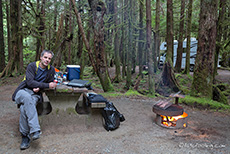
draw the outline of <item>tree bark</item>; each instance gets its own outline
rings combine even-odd
[[[126,87],[128,90],[131,86],[132,85],[131,76],[132,59],[133,48],[132,44],[133,46],[133,25],[132,27],[133,19],[133,14],[132,10],[133,4],[132,0],[128,0],[129,4],[128,6],[128,10],[127,13],[129,14],[129,18],[127,18],[128,20],[128,40],[127,61],[127,68],[126,73],[127,71],[126,82]]]
[[[125,25],[127,21],[126,20],[126,15],[127,15],[124,10],[125,9],[122,9],[122,11],[121,20],[123,24],[121,26],[121,33],[120,44],[119,49],[121,57],[122,69],[122,76],[123,80],[125,78],[126,70],[126,50],[125,43],[127,39],[123,39],[125,38],[125,33],[126,33],[125,28],[124,24]],[[128,0],[121,0],[122,2],[121,6],[122,8],[125,6],[126,7],[127,7],[126,2]]]
[[[3,24],[3,19],[2,4],[2,0],[0,0],[0,72],[2,72],[5,67],[5,51],[4,47],[5,49],[4,41],[4,37],[3,33],[4,35]]]
[[[12,44],[11,55],[7,65],[2,72],[0,76],[0,78],[4,76],[12,76],[22,74],[24,70],[23,67],[23,63],[22,40],[22,30],[21,11],[21,0],[16,1],[12,0],[10,2],[10,16],[11,32],[12,36],[11,40]]]
[[[54,32],[56,32],[57,26],[57,13],[58,15],[57,8],[57,0],[54,0],[54,21],[52,22],[54,22],[53,26],[54,28]]]
[[[7,35],[8,49],[8,61],[10,61],[12,53],[12,46],[11,37],[11,33],[10,30],[11,32],[10,28],[11,30],[10,24],[11,26],[10,21],[10,15],[9,6],[9,2],[10,1],[6,0],[6,7],[7,21]]]
[[[72,0],[72,2],[74,9],[75,14],[77,18],[77,22],[82,35],[82,37],[89,55],[90,60],[95,72],[96,72],[104,91],[106,92],[109,91],[113,91],[113,87],[110,80],[106,63],[104,49],[104,31],[103,20],[103,16],[105,12],[105,7],[103,2],[99,2],[96,0],[88,1],[92,10],[93,15],[94,41],[95,49],[95,53],[96,61],[94,60],[92,51],[90,47],[89,43],[87,39],[82,25],[81,18],[76,7],[75,2],[76,1]]]
[[[160,25],[160,0],[156,0],[156,11],[155,26],[155,39],[154,43],[155,41],[155,47],[154,45],[156,57],[160,58],[159,54],[160,56],[160,27],[159,29]],[[154,66],[158,66],[158,64],[159,58],[158,61],[154,62],[157,64]],[[157,69],[157,68],[155,68],[154,70],[156,73]]]
[[[180,17],[179,32],[179,38],[178,42],[177,55],[175,67],[175,71],[177,72],[181,72],[182,55],[183,51],[183,42],[184,26],[184,20],[185,4],[185,0],[181,0],[181,12]]]
[[[192,18],[192,8],[193,0],[189,0],[188,8],[188,12],[187,25],[187,30],[186,34],[187,34],[186,51],[186,63],[184,73],[185,74],[189,75],[190,71],[190,56],[191,40],[191,26],[192,22],[191,24]]]
[[[92,10],[93,20],[94,41],[94,50],[96,61],[97,70],[97,74],[100,80],[100,82],[105,92],[114,90],[110,79],[107,67],[107,63],[106,58],[104,40],[104,22],[103,18],[106,11],[105,5],[102,1],[96,0],[88,0],[90,6]]]
[[[11,23],[12,41],[12,49],[14,56],[11,56],[16,58],[14,59],[12,59],[13,65],[12,63],[12,68],[8,70],[9,75],[12,73],[17,73],[21,74],[23,71],[23,61],[22,54],[23,56],[22,49],[22,33],[21,16],[21,0],[15,1],[12,0],[10,1],[11,3],[10,9],[11,13]]]
[[[54,40],[56,40],[53,48],[52,49],[53,53],[54,51],[55,56],[54,56],[52,65],[55,67],[61,66],[60,65],[61,53],[60,48],[64,42],[61,36],[63,35],[63,25],[64,15],[62,14],[61,13],[59,23],[58,30],[56,34],[56,39]]]
[[[163,68],[162,74],[162,78],[159,85],[158,86],[157,90],[158,92],[159,93],[166,96],[170,95],[170,93],[179,91],[179,86],[176,80],[174,73],[172,58],[173,58],[173,20],[173,4],[172,0],[167,0],[167,34],[166,38],[167,48],[166,60],[164,65]]]
[[[192,89],[191,94],[197,96],[197,95],[206,97],[210,99],[212,99],[213,91],[213,84],[214,62],[214,55],[216,47],[216,30],[217,14],[218,0],[207,1],[205,0],[201,0],[200,9],[201,10],[200,14],[198,38],[198,45],[196,61],[195,65],[194,76],[192,84]]]
[[[152,96],[155,92],[155,88],[154,77],[153,60],[152,50],[151,43],[152,30],[151,25],[151,0],[146,0],[146,36],[147,44],[148,60],[148,80],[149,92]]]
[[[215,81],[215,75],[217,74],[218,60],[219,55],[221,50],[221,47],[222,43],[221,43],[223,35],[223,28],[226,12],[227,14],[226,9],[226,4],[227,6],[226,0],[221,0],[219,5],[219,13],[217,25],[217,31],[216,46],[215,58],[214,65],[214,72],[213,77]]]
[[[115,82],[119,82],[121,81],[121,77],[120,62],[119,46],[118,28],[116,27],[118,26],[117,11],[117,0],[114,0],[114,28],[115,26],[114,31],[115,35],[114,40],[114,51],[115,61],[114,59],[115,65],[115,72],[116,76],[115,74],[116,78],[114,80]]]
[[[144,49],[143,51],[144,45],[144,37],[143,26],[144,28],[143,23],[143,19],[144,13],[143,15],[144,4],[142,0],[139,0],[139,5],[140,9],[139,14],[139,37],[138,50],[139,66],[139,74],[141,77],[142,79],[143,77],[142,73],[143,69],[143,53]]]
[[[72,28],[72,10],[71,12],[72,5],[71,0],[69,0],[68,3],[69,3],[69,7],[68,12],[69,16],[68,31],[69,32],[67,37],[69,38],[73,38],[70,36],[73,35]],[[72,39],[68,39],[67,41],[68,51],[68,64],[72,64]]]
[[[45,27],[46,29],[45,24],[45,2],[47,1],[43,0],[41,2],[41,8],[38,7],[40,7],[40,0],[37,0],[37,12],[39,12],[36,17],[38,22],[38,27],[37,32],[38,30],[37,42],[36,57],[35,61],[40,59],[40,55],[41,53],[45,48]],[[38,10],[40,9],[40,11]]]

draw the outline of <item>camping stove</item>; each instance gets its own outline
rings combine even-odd
[[[153,106],[153,112],[156,113],[156,117],[155,122],[159,125],[166,128],[186,128],[187,126],[187,120],[188,114],[184,112],[184,109],[180,106],[176,104],[173,104],[166,108],[159,107],[157,104]]]

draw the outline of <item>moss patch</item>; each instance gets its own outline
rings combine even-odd
[[[125,96],[141,96],[143,95],[138,92],[139,91],[132,90],[128,90],[125,94]]]
[[[189,94],[191,89],[191,84],[193,79],[191,75],[180,74],[176,74],[176,76],[175,76],[179,84],[181,89],[185,94]]]
[[[187,105],[199,108],[209,109],[220,110],[226,110],[230,111],[230,106],[225,104],[205,98],[201,98],[189,96],[187,96],[184,98],[179,99],[179,102],[182,103],[186,104]]]

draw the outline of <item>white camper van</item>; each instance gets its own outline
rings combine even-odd
[[[194,69],[196,56],[197,52],[197,48],[198,42],[196,39],[197,38],[191,38],[190,49],[190,71],[193,71]],[[182,56],[181,69],[184,69],[186,64],[186,49],[187,41],[186,38],[183,42],[183,51]],[[175,67],[177,55],[178,41],[176,40],[174,40],[174,49],[173,53],[174,51],[173,66]],[[166,57],[166,53],[164,53],[161,57],[160,55],[160,60],[159,65],[160,69],[162,67],[165,61]],[[167,42],[163,42],[160,47],[161,52],[162,51],[166,51],[167,50],[166,43]],[[218,67],[220,67],[219,63],[218,62]]]

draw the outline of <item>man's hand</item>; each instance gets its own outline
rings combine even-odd
[[[33,90],[35,93],[39,92],[40,88],[33,88]]]
[[[54,82],[50,82],[49,85],[49,89],[55,89],[55,88],[57,85],[58,84]]]

